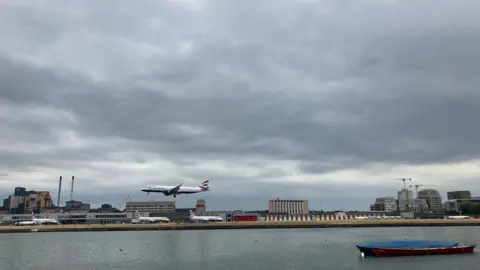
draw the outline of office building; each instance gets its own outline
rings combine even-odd
[[[422,199],[425,200],[428,205],[430,212],[443,212],[444,208],[444,206],[442,202],[442,198],[438,191],[434,189],[423,189],[425,190],[420,190],[417,195],[418,199]]]
[[[397,202],[397,200],[393,197],[381,197],[376,199],[375,203],[370,205],[370,211],[390,212],[394,212],[398,211]]]
[[[174,212],[175,210],[175,201],[155,201],[151,200],[153,201],[127,201],[126,204],[125,212],[133,212],[137,211],[143,213],[148,212],[146,213],[151,213],[160,212],[162,213],[167,212]]]
[[[447,192],[447,199],[450,200],[455,200],[470,199],[471,197],[471,192],[469,191],[449,191],[451,192]]]
[[[307,214],[309,213],[308,202],[307,200],[279,200],[278,198],[275,200],[269,200],[269,213],[287,214],[291,215],[300,214]]]

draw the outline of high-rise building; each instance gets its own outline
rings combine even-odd
[[[417,195],[418,199],[424,199],[426,202],[430,211],[433,212],[441,212],[444,210],[444,206],[442,202],[442,198],[438,191],[434,189],[423,189],[425,190],[420,190]]]
[[[411,190],[405,189],[401,189],[403,190],[398,191],[397,195],[398,201],[398,210],[402,212],[409,212],[413,211],[413,204],[414,202],[413,193]]]
[[[447,199],[449,200],[470,199],[471,197],[471,192],[469,191],[449,191],[451,192],[447,192]]]
[[[288,214],[307,214],[309,213],[308,202],[307,200],[279,200],[278,198],[275,200],[269,200],[269,213]]]

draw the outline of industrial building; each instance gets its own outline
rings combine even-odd
[[[268,209],[269,209],[269,213],[282,214],[287,214],[291,215],[300,214],[307,214],[309,213],[308,202],[307,200],[281,200],[277,198],[276,200],[269,200],[269,204]]]

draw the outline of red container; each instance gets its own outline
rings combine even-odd
[[[258,220],[258,216],[256,215],[235,215],[232,217],[232,221],[236,222],[237,221],[243,222],[248,221],[256,221]]]

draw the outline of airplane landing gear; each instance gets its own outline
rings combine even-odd
[[[178,196],[175,194],[173,194],[173,197],[176,198]]]
[[[149,196],[149,192],[147,192],[147,196]]]

